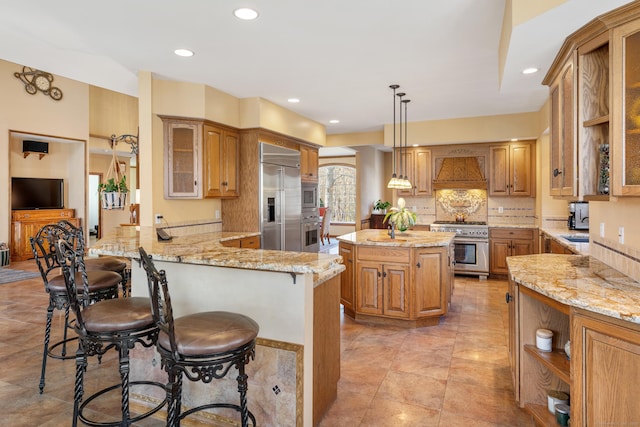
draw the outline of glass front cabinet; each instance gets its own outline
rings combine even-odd
[[[611,147],[613,196],[640,196],[640,21],[636,20],[614,28],[612,32],[613,61],[615,67],[620,67],[617,72],[612,73],[613,91],[613,99],[617,101],[614,107],[614,123],[618,123],[622,126],[614,126],[613,135],[614,142]]]

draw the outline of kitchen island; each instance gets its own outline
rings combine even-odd
[[[337,237],[346,270],[342,274],[340,298],[346,314],[354,319],[368,322],[393,324],[408,327],[418,327],[438,324],[441,316],[446,315],[453,288],[453,239],[456,233],[419,231],[396,232],[395,238],[391,238],[386,231],[367,229]]]
[[[516,401],[532,415],[537,425],[548,426],[557,425],[554,417],[547,409],[547,390],[558,390],[570,393],[572,425],[580,426],[603,425],[637,425],[640,421],[640,406],[628,403],[637,401],[637,385],[640,381],[640,283],[590,256],[557,254],[540,254],[507,258],[509,270],[509,289],[506,298],[509,308],[509,351]],[[553,331],[552,352],[540,351],[536,345],[536,331],[539,327]],[[565,345],[569,341],[569,355],[565,354]]]
[[[340,274],[344,269],[339,256],[326,254],[289,252],[226,247],[225,242],[254,236],[259,233],[199,232],[175,236],[169,241],[158,241],[153,227],[119,227],[91,247],[90,254],[120,256],[135,259],[139,258],[138,248],[142,246],[152,256],[157,268],[166,270],[176,317],[200,311],[224,310],[246,314],[260,325],[255,358],[247,367],[249,378],[248,403],[260,425],[315,426],[336,396],[340,369],[340,337],[339,300]],[[211,386],[185,381],[183,403],[187,407],[197,406],[203,400],[236,393],[235,379],[231,374],[227,384]],[[132,353],[132,373],[144,373],[146,379],[166,380],[166,375],[160,370],[159,358],[154,349],[136,348]],[[137,262],[132,262],[132,296],[145,296],[149,294],[145,272]],[[138,404],[153,403],[162,397],[150,391],[137,389],[131,393]]]

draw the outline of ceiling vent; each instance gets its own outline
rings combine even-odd
[[[487,189],[487,182],[478,161],[477,157],[447,157],[442,160],[441,166],[437,173],[436,178],[433,182],[433,189]]]

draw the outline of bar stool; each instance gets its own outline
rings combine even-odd
[[[45,290],[49,295],[49,300],[45,330],[44,345],[39,390],[42,395],[45,385],[46,362],[48,357],[65,360],[74,358],[76,356],[66,354],[66,343],[77,338],[67,338],[67,327],[69,323],[69,302],[64,277],[60,272],[60,266],[56,253],[56,245],[59,239],[63,239],[73,246],[77,246],[77,234],[57,224],[48,224],[41,228],[36,235],[30,238],[32,251],[43,281]],[[119,273],[108,271],[92,271],[87,274],[88,282],[88,299],[90,303],[100,300],[118,298],[118,287],[122,279]],[[63,332],[63,339],[50,347],[51,328],[54,309],[65,311],[65,326]],[[61,346],[60,355],[53,350]],[[75,273],[80,280],[79,273]]]
[[[166,400],[143,414],[132,417],[129,408],[130,385],[151,385],[164,389],[164,384],[148,381],[129,381],[130,370],[129,352],[137,343],[147,348],[155,345],[158,335],[158,328],[155,323],[151,311],[149,298],[136,297],[105,300],[90,303],[88,275],[84,265],[84,253],[65,240],[59,239],[56,252],[58,261],[62,268],[69,304],[76,316],[73,327],[79,337],[79,345],[76,354],[76,373],[74,395],[74,409],[72,426],[77,426],[79,420],[88,425],[105,427],[112,426],[128,426],[153,414],[163,407]],[[87,367],[87,356],[102,355],[114,348],[119,354],[119,369],[122,383],[107,387],[93,394],[83,402],[84,388],[84,377]],[[113,422],[105,422],[92,420],[86,417],[83,412],[87,405],[95,399],[117,388],[121,388],[121,419]]]
[[[250,318],[241,314],[219,311],[198,313],[184,316],[174,320],[170,296],[165,272],[156,269],[150,257],[141,246],[139,249],[142,263],[147,275],[154,319],[160,330],[156,347],[161,356],[162,365],[168,374],[167,395],[168,409],[166,426],[171,427],[179,427],[182,419],[198,411],[213,408],[225,408],[234,409],[240,413],[241,427],[247,427],[249,419],[256,426],[255,416],[247,409],[247,376],[245,372],[245,365],[255,358],[255,343],[259,328],[258,324]],[[224,378],[234,365],[238,372],[237,379],[240,404],[224,403],[209,403],[181,412],[182,388],[183,373],[189,381],[209,383],[216,379]]]
[[[112,271],[121,275],[122,279],[122,296],[125,297],[129,296],[130,290],[128,285],[130,277],[128,273],[127,262],[120,257],[112,256],[102,256],[97,258],[85,258],[85,267],[87,271]],[[60,220],[57,224],[69,232],[76,234],[76,248],[84,252],[86,248],[83,231],[82,227],[77,227],[68,221],[66,220]]]

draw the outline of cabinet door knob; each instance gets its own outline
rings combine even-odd
[[[561,174],[562,174],[562,170],[561,172],[558,168],[555,168],[553,172],[553,176],[556,177]]]
[[[387,277],[387,273],[385,272],[383,272],[383,277],[387,278],[385,277]]]
[[[421,267],[421,266],[420,262],[419,262],[415,265],[419,268]]]
[[[381,274],[379,270],[377,273],[378,278],[379,277],[381,277]]]
[[[505,300],[507,304],[511,301],[513,300],[513,296],[511,296],[509,292],[506,292],[505,296]]]

